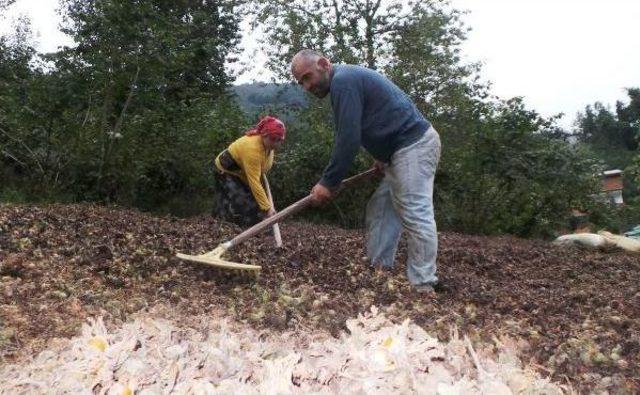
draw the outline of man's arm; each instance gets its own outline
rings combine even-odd
[[[332,94],[332,106],[334,114],[336,127],[332,154],[330,162],[326,168],[319,184],[330,190],[338,187],[346,175],[361,145],[361,127],[364,99],[361,91],[347,88],[347,89],[342,88]]]

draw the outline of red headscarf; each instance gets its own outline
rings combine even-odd
[[[250,136],[260,135],[261,136],[272,136],[284,140],[286,135],[286,127],[282,121],[275,117],[269,116],[264,116],[258,123],[255,127],[245,132],[245,135]]]

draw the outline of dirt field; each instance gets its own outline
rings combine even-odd
[[[173,256],[177,252],[197,253],[209,250],[238,233],[239,228],[204,217],[187,219],[159,218],[131,210],[88,205],[59,205],[45,206],[1,205],[0,216],[0,363],[18,361],[43,349],[51,338],[76,336],[87,317],[104,316],[108,326],[121,325],[132,314],[161,304],[189,317],[222,307],[229,315],[262,330],[325,330],[334,335],[346,330],[345,321],[375,306],[396,323],[408,317],[431,334],[445,341],[455,325],[474,342],[491,342],[494,336],[506,335],[521,342],[521,360],[537,365],[540,372],[585,393],[606,389],[613,393],[640,393],[640,257],[620,252],[593,252],[552,247],[549,243],[505,237],[476,237],[447,233],[440,233],[439,276],[446,289],[433,297],[414,293],[408,285],[404,271],[405,248],[401,246],[397,267],[382,277],[370,269],[364,257],[364,233],[293,222],[281,224],[284,247],[277,251],[269,234],[259,236],[226,255],[235,261],[263,265],[259,277],[226,272],[180,261]]]

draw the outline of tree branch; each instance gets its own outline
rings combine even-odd
[[[89,95],[89,99],[87,107],[87,111],[86,113],[83,121],[81,127],[83,127],[85,126],[87,121],[88,121],[89,116],[91,107],[91,95]]]
[[[133,94],[135,90],[135,86],[139,77],[140,69],[139,64],[136,69],[136,73],[132,82],[130,86],[130,90],[122,110],[118,119],[115,125],[112,133],[114,135],[119,132],[123,122],[125,114],[127,109],[130,104]]]
[[[43,168],[34,151],[32,150],[21,140],[8,134],[4,129],[0,128],[0,133],[1,133],[8,137],[9,139],[14,141],[18,143],[24,147],[31,156],[38,168],[41,174],[44,174],[44,168]]]
[[[21,161],[14,155],[7,151],[3,149],[1,152],[7,157],[8,157],[16,162],[22,166],[26,168],[28,168],[28,167],[25,163]]]

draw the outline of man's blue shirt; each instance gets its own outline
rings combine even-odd
[[[324,173],[320,183],[329,188],[337,187],[346,175],[361,145],[376,159],[388,164],[394,152],[415,142],[423,135],[430,125],[406,94],[384,76],[373,70],[353,65],[333,65],[330,89],[330,97],[335,119],[335,133],[333,150],[331,160]]]

